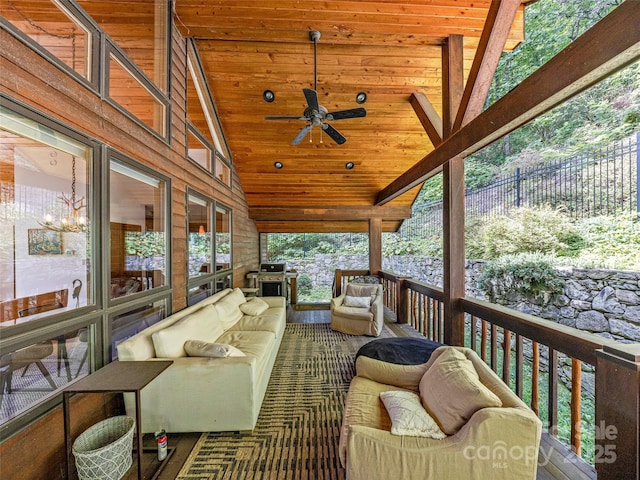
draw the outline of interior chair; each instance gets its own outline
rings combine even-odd
[[[348,283],[343,294],[331,300],[331,329],[348,334],[357,335],[380,336],[384,324],[383,311],[383,286],[379,284],[368,284]]]

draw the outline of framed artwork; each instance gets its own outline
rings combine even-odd
[[[29,255],[58,255],[62,254],[62,244],[60,231],[58,232],[46,229],[28,229],[28,251]]]

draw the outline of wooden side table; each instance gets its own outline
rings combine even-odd
[[[67,466],[67,478],[71,478],[72,468],[70,458],[72,447],[70,436],[69,399],[72,394],[79,393],[104,393],[131,392],[135,394],[136,412],[137,457],[138,479],[142,480],[142,466],[143,438],[141,424],[140,391],[163,371],[171,365],[174,361],[115,361],[63,389],[63,408],[65,443]]]

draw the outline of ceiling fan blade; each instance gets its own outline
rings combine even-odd
[[[308,120],[306,117],[302,116],[266,116],[265,115],[264,120]]]
[[[340,145],[345,143],[347,139],[338,131],[333,127],[329,124],[325,123],[322,124],[322,129],[326,132],[328,136],[332,138],[336,143]]]
[[[351,109],[328,113],[326,117],[329,120],[337,120],[354,118],[365,117],[366,115],[366,108],[354,108]]]
[[[316,111],[320,111],[319,101],[317,93],[315,90],[305,88],[303,91],[306,100],[308,105],[311,109]]]
[[[291,141],[291,145],[298,145],[304,138],[308,134],[312,127],[310,124],[302,128],[295,138]]]

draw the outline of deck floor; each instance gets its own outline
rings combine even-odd
[[[595,480],[596,476],[594,469],[580,460],[571,452],[544,432],[541,443],[541,456],[548,457],[548,461],[538,467],[537,480]],[[287,323],[330,323],[330,317],[329,304],[325,305],[301,305],[296,309],[288,308]],[[173,434],[173,440],[178,448],[172,462],[173,466],[168,465],[157,478],[157,480],[173,480],[195,443],[196,438],[195,434],[184,434],[184,438],[178,434]],[[385,319],[387,324],[396,335],[403,336],[421,336],[411,326],[395,324],[395,319],[386,312]]]

